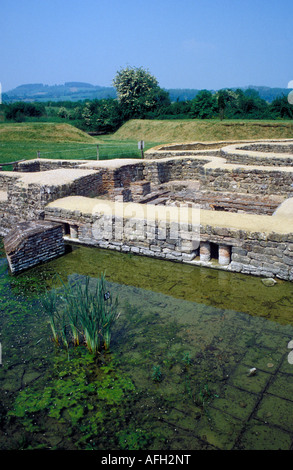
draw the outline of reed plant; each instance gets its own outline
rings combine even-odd
[[[53,290],[46,293],[42,300],[42,305],[48,316],[51,329],[53,336],[53,340],[56,345],[59,345],[59,325],[60,317],[59,312],[57,308],[57,295],[55,291],[56,290]]]
[[[70,333],[73,345],[77,346],[83,341],[90,352],[94,355],[98,354],[102,349],[109,350],[111,339],[111,333],[114,322],[119,317],[118,308],[118,298],[113,299],[111,293],[107,291],[104,273],[97,281],[95,287],[91,287],[90,278],[86,277],[84,283],[80,282],[76,282],[72,284],[63,285],[59,298],[62,302],[57,302],[57,295],[54,290],[44,296],[43,306],[48,315],[55,342],[59,345],[59,338],[61,338],[64,345],[68,350],[69,344],[68,334]]]

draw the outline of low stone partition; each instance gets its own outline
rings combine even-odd
[[[9,186],[10,185],[15,183],[19,177],[20,176],[15,173],[10,171],[4,171],[0,172],[0,187],[2,191],[5,190],[7,190]]]
[[[10,270],[12,274],[16,274],[36,265],[50,260],[64,254],[65,248],[62,229],[62,225],[53,222],[45,221],[31,221],[18,224],[14,227],[4,239],[4,246]]]
[[[211,165],[210,162],[200,169],[199,179],[203,189],[210,189],[216,191],[227,191],[232,192],[269,195],[282,195],[289,198],[293,193],[293,167],[281,167],[242,165],[225,164],[214,161]]]
[[[200,235],[201,243],[205,243],[205,260],[210,260],[222,256],[219,246],[230,247],[230,262],[227,268],[230,271],[259,276],[270,277],[275,277],[286,280],[293,281],[293,219],[288,219],[287,215],[275,216],[270,216],[216,212],[212,212],[210,218],[206,211],[201,211],[201,220]]]
[[[241,143],[243,145],[235,144],[222,147],[220,151],[220,156],[225,157],[228,163],[234,163],[250,165],[290,166],[293,162],[293,141],[291,138],[290,140],[281,142],[271,141],[254,142],[254,143],[247,144]]]
[[[145,152],[145,158],[150,159],[155,159],[168,158],[176,156],[188,155],[201,155],[220,156],[221,151],[222,147],[230,145],[246,143],[251,143],[256,142],[249,140],[235,140],[231,141],[217,141],[197,142],[180,142],[168,144],[159,145],[154,147],[150,149]]]
[[[198,189],[194,189],[194,184],[192,188],[187,187],[181,190],[175,190],[167,189],[172,187],[172,183],[168,183],[159,187],[162,188],[162,194],[158,193],[157,199],[160,203],[164,203],[168,205],[176,203],[185,203],[200,206],[201,209],[208,210],[213,210],[226,212],[247,213],[263,215],[272,215],[282,203],[286,200],[285,196],[270,195],[228,192],[222,191],[202,190],[200,184],[198,184]],[[148,202],[148,198],[144,197],[138,202]],[[164,197],[164,187],[167,191]],[[154,200],[153,203],[157,203],[153,195]],[[181,185],[185,184],[181,180]],[[149,199],[151,200],[152,192]]]
[[[236,148],[240,148],[240,150],[245,150],[263,153],[267,153],[282,154],[282,153],[291,155],[293,159],[293,139],[288,140],[282,140],[282,142],[270,141],[272,142],[258,142],[252,143],[248,145],[242,143],[242,145],[236,145]]]
[[[47,171],[57,169],[71,168],[75,168],[79,167],[82,163],[87,163],[87,160],[81,161],[83,160],[68,160],[48,159],[38,158],[36,159],[26,160],[18,163],[15,169],[19,172],[36,172]]]
[[[134,203],[125,203],[100,199],[91,200],[80,197],[69,197],[50,203],[45,209],[45,219],[62,223],[64,228],[64,234],[70,236],[66,239],[87,245],[167,259],[177,261],[193,260],[197,253],[199,245],[199,211],[186,207],[178,209],[173,207],[145,205]]]
[[[155,206],[99,200],[90,200],[80,197],[69,197],[50,203],[45,209],[45,219],[62,223],[67,240],[82,244],[180,262],[184,262],[237,272],[267,277],[276,277],[287,280],[293,280],[293,221],[283,217],[278,217],[244,214],[214,212],[185,207]]]

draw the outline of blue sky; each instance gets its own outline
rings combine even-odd
[[[117,71],[128,65],[148,69],[157,79],[161,88],[177,88],[216,89],[239,86],[260,85],[275,87],[286,87],[293,78],[293,0],[90,0],[0,0],[0,82],[4,92],[24,83],[62,84],[67,81],[84,81],[95,85],[110,86]]]

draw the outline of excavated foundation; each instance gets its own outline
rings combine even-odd
[[[144,160],[120,159],[105,161],[30,160],[19,163],[15,172],[0,172],[0,234],[5,237],[20,222],[43,220],[61,223],[64,239],[73,242],[176,261],[269,277],[293,280],[293,140],[288,139],[280,141],[187,143],[157,147],[146,152]]]

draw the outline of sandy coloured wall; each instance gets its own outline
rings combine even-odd
[[[282,216],[276,217],[204,211],[184,207],[150,206],[132,203],[125,203],[79,197],[69,197],[48,204],[45,210],[45,218],[73,228],[68,239],[76,243],[143,255],[180,262],[185,262],[233,271],[269,277],[275,276],[287,280],[293,280],[293,220],[289,222]],[[220,262],[219,253],[222,248],[229,254],[224,264]],[[206,249],[211,250],[209,259],[201,257],[201,244]],[[213,258],[212,245],[216,246],[218,255]]]

